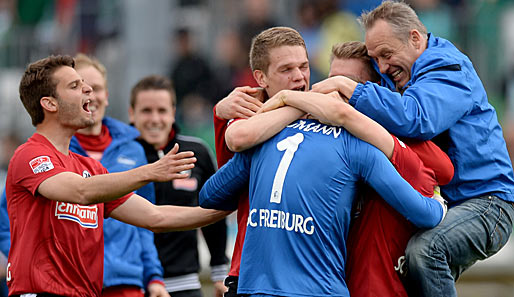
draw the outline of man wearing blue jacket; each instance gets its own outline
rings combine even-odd
[[[120,296],[132,292],[130,296],[142,295],[141,289],[147,290],[150,296],[169,296],[164,288],[162,281],[162,267],[153,240],[154,234],[148,230],[123,223],[115,219],[107,218],[104,222],[104,276],[102,296]],[[78,73],[93,89],[95,99],[89,105],[96,123],[93,126],[77,132],[71,141],[70,148],[74,152],[94,158],[101,162],[110,172],[125,171],[148,163],[142,147],[135,139],[140,135],[136,129],[115,119],[103,116],[108,103],[107,96],[107,84],[105,68],[95,59],[80,54],[75,57],[76,69]],[[135,192],[155,204],[154,184],[148,184]]]
[[[366,46],[382,77],[382,86],[372,83],[358,84],[345,77],[335,77],[313,86],[313,90],[326,93],[336,90],[343,94],[356,109],[376,120],[389,131],[399,136],[433,140],[447,152],[455,168],[455,176],[448,185],[441,187],[444,198],[449,202],[450,209],[444,221],[436,228],[420,232],[411,239],[406,251],[409,282],[412,296],[456,296],[455,282],[463,271],[479,260],[483,260],[494,254],[505,245],[511,233],[514,216],[514,179],[511,163],[495,110],[488,102],[486,92],[470,60],[447,40],[433,36],[419,20],[415,12],[404,2],[385,1],[373,11],[363,14],[360,19],[366,31]]]
[[[75,58],[75,68],[79,75],[92,87],[94,96],[89,106],[95,122],[93,126],[78,131],[71,139],[70,150],[76,153],[96,159],[111,172],[126,171],[148,163],[142,146],[135,140],[140,134],[136,129],[115,119],[104,116],[108,101],[107,81],[105,67],[97,60],[79,53]],[[143,288],[153,297],[169,297],[162,281],[163,270],[154,243],[154,235],[151,231],[121,222],[112,218],[106,218],[104,222],[104,272],[102,296],[143,296]],[[7,213],[5,191],[1,197],[0,224],[0,249],[7,257],[10,245],[9,230],[9,220]],[[150,183],[135,192],[155,204],[154,185]]]

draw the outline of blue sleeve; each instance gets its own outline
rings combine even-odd
[[[143,264],[143,282],[146,289],[149,282],[153,280],[162,280],[163,271],[154,242],[154,234],[150,231],[146,229],[142,228],[138,228],[139,235],[141,240],[142,248],[142,252],[141,256]]]
[[[437,226],[443,218],[443,210],[441,205],[436,200],[429,198],[423,196],[411,187],[399,174],[384,154],[380,151],[371,145],[362,141],[356,139],[355,144],[352,146],[350,158],[354,173],[357,171],[361,178],[367,183],[389,204],[411,222],[418,227],[423,228],[431,228]]]
[[[463,71],[433,71],[425,74],[420,78],[402,94],[370,82],[358,85],[350,99],[350,104],[354,105],[356,109],[377,121],[389,131],[395,135],[426,140],[430,139],[451,127],[467,113],[471,111],[474,105],[472,88],[469,84],[470,78],[466,78]]]
[[[158,257],[158,253],[155,246],[154,241],[154,234],[150,231],[146,229],[138,227],[138,232],[140,237],[142,248],[141,256],[143,264],[143,283],[146,289],[150,281],[155,280],[163,280],[163,270],[162,266]],[[137,194],[145,198],[151,202],[151,203],[155,204],[155,192],[153,183],[149,183],[136,191]]]
[[[0,198],[0,251],[7,257],[9,253],[10,245],[10,232],[9,219],[7,211],[7,206],[6,193],[5,188]]]
[[[199,203],[201,207],[205,208],[223,210],[233,210],[237,209],[238,202],[237,200],[239,192],[246,187],[248,187],[248,183],[250,174],[251,157],[247,151],[242,153],[236,153],[233,158],[220,169],[215,174],[209,178],[200,191],[199,199]]]

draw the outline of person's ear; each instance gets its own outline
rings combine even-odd
[[[134,124],[135,123],[134,118],[134,109],[130,106],[128,111],[129,117],[129,119],[130,123]]]
[[[254,78],[259,85],[260,87],[265,89],[268,87],[266,74],[263,71],[259,70],[255,70],[253,73]]]
[[[45,96],[40,99],[40,103],[44,111],[45,110],[46,110],[50,112],[55,112],[58,110],[58,106],[57,101],[54,97],[49,96]]]
[[[425,39],[424,39],[422,34],[417,30],[416,29],[412,29],[410,32],[409,40],[415,49],[417,50],[421,50],[425,43],[424,44]]]

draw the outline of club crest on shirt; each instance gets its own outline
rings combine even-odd
[[[56,207],[55,216],[59,219],[71,220],[79,224],[83,227],[88,228],[98,228],[98,210],[97,205],[91,206],[87,206],[65,202],[57,202]]]
[[[54,167],[53,163],[51,162],[50,157],[46,156],[40,156],[33,159],[29,162],[29,164],[34,174],[36,174],[48,171],[53,169]]]

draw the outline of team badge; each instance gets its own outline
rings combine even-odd
[[[91,174],[86,170],[85,169],[82,173],[83,178],[87,178],[91,177]]]
[[[54,169],[54,166],[50,159],[50,157],[46,156],[39,156],[39,157],[32,159],[29,163],[30,166],[34,174],[36,174],[48,171]]]

